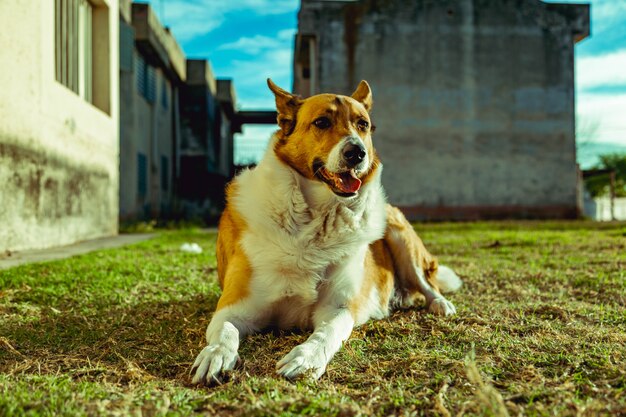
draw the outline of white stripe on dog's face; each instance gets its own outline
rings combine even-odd
[[[338,144],[334,146],[329,154],[326,164],[326,169],[332,172],[340,172],[345,171],[348,169],[354,169],[358,175],[368,170],[370,166],[370,156],[363,141],[355,131],[351,128],[351,135],[344,137]],[[365,150],[365,157],[359,164],[351,168],[346,165],[344,154],[344,148],[350,143],[359,143]]]

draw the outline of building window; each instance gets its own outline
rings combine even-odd
[[[133,62],[134,40],[134,29],[120,18],[119,25],[119,41],[120,45],[119,58],[119,62],[120,70],[130,72],[133,70]]]
[[[92,74],[92,5],[86,0],[55,0],[55,41],[56,63],[55,70],[56,80],[70,89],[86,100],[92,103]]]
[[[138,188],[137,195],[138,193],[138,198],[143,199],[147,196],[147,159],[144,154],[138,153],[137,156],[137,168]]]
[[[78,95],[107,113],[110,111],[110,98],[109,43],[108,8],[104,5],[95,6],[88,0],[54,0],[55,14],[55,79]]]
[[[147,65],[146,80],[147,80],[146,91],[145,97],[148,102],[154,103],[156,98],[156,72],[154,67]]]
[[[167,191],[169,187],[169,162],[167,157],[163,155],[161,157],[161,188],[163,191]]]
[[[146,83],[145,79],[146,75],[146,65],[145,61],[141,55],[138,55],[134,62],[135,62],[135,76],[137,92],[143,96],[145,93],[146,87]]]
[[[154,103],[156,96],[156,75],[155,68],[148,64],[141,55],[139,55],[135,61],[136,65],[135,66],[137,90],[141,96],[142,96],[150,103]]]
[[[164,110],[167,110],[168,106],[168,85],[165,77],[161,78],[162,81],[161,86],[161,104]]]

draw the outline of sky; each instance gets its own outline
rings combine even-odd
[[[189,58],[209,58],[216,77],[233,78],[239,106],[243,109],[268,109],[274,106],[273,97],[266,87],[265,79],[270,77],[279,85],[288,90],[292,88],[292,60],[293,38],[296,31],[299,0],[149,0],[163,25],[169,26]],[[579,153],[584,157],[585,149],[608,149],[622,145],[626,152],[626,0],[561,0],[567,3],[591,3],[591,36],[576,45],[576,100]],[[240,144],[266,143],[272,127],[248,126],[234,144],[245,160],[246,149],[254,153],[255,145],[245,149]],[[591,159],[583,161],[583,166],[592,164]],[[591,142],[607,146],[588,146]]]

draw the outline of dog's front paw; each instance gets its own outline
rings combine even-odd
[[[439,297],[432,300],[428,308],[429,312],[436,315],[445,316],[450,316],[456,314],[456,309],[454,305],[449,301],[443,297]]]
[[[276,364],[277,372],[286,378],[293,379],[310,371],[313,378],[318,379],[324,374],[328,360],[321,346],[314,344],[310,344],[304,343],[296,347]]]
[[[238,358],[237,352],[222,345],[207,345],[200,353],[196,359],[192,367],[191,372],[193,374],[192,383],[197,384],[205,383],[220,382],[219,378],[220,374],[226,371],[232,370],[237,362]]]

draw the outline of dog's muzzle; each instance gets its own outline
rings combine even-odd
[[[354,168],[361,164],[367,155],[366,149],[363,145],[360,140],[351,140],[343,147],[342,152],[343,162],[347,168]]]

